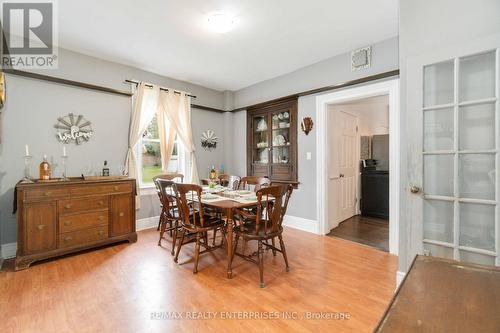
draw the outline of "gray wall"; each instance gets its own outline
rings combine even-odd
[[[124,163],[127,149],[129,123],[131,108],[130,98],[126,97],[30,79],[7,75],[7,100],[0,117],[1,130],[0,147],[0,244],[16,242],[16,220],[12,213],[13,191],[15,183],[23,177],[23,165],[24,145],[29,143],[33,159],[33,174],[38,175],[37,167],[43,155],[47,154],[54,165],[54,176],[61,175],[60,158],[62,147],[56,139],[54,125],[58,117],[71,112],[83,114],[93,125],[95,136],[87,143],[80,146],[68,145],[69,163],[68,170],[70,175],[80,175],[85,166],[91,164],[100,167],[106,159],[112,168]],[[129,78],[146,81],[187,91],[198,96],[194,103],[224,109],[226,101],[223,93],[188,83],[164,77],[135,68],[102,60],[65,50],[59,50],[59,69],[41,72],[45,74],[126,90],[130,87],[122,82]],[[217,118],[213,118],[213,112],[193,110],[193,124],[195,140],[199,145],[199,129],[212,126],[222,133],[222,114],[218,114]],[[160,215],[155,193],[141,198],[142,207],[138,214],[138,218]],[[214,154],[206,154],[199,149],[198,163],[200,167],[222,158],[222,148]]]
[[[396,37],[372,45],[372,67],[368,69],[352,72],[350,65],[350,52],[342,54],[282,76],[256,84],[235,92],[234,97],[234,104],[236,108],[243,107],[307,90],[336,84],[392,70],[398,69],[398,41]],[[307,136],[298,128],[298,176],[300,184],[298,189],[293,194],[288,210],[288,214],[294,216],[312,220],[316,220],[316,132],[314,128]],[[298,105],[298,118],[309,117],[316,121],[316,94],[299,98]],[[243,141],[243,130],[239,130],[233,135],[234,152],[246,152],[246,136]],[[246,174],[246,165],[240,165],[237,169],[240,174]],[[242,120],[246,123],[246,115],[238,118],[234,123],[240,126]],[[306,160],[306,152],[312,152],[312,160]]]
[[[434,49],[442,50],[457,44],[464,43],[500,32],[500,0],[442,0],[426,1],[400,0],[400,47],[399,52],[401,68],[400,77],[401,129],[401,143],[407,142],[405,136],[410,126],[420,126],[416,124],[406,124],[406,117],[407,112],[406,103],[407,98],[412,92],[407,90],[406,80],[407,76],[407,60],[420,54],[429,52]],[[410,263],[408,256],[407,244],[409,244],[407,222],[405,213],[407,191],[403,188],[401,194],[402,199],[400,211],[400,226],[399,271],[406,271]],[[410,161],[406,153],[409,148],[401,144],[401,184],[404,188],[408,182],[406,176],[408,172],[408,166],[405,161]]]

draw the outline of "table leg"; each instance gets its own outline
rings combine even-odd
[[[227,278],[231,279],[232,277],[232,271],[231,264],[230,262],[233,250],[233,210],[231,209],[227,209],[226,215],[227,219]]]

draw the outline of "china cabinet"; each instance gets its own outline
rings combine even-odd
[[[254,176],[268,176],[273,182],[285,182],[297,184],[297,97],[285,99],[258,105],[247,109],[247,174]]]

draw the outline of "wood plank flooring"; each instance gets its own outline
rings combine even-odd
[[[325,237],[287,228],[284,237],[292,271],[286,273],[282,256],[273,257],[269,250],[265,255],[265,271],[266,289],[259,288],[257,266],[238,257],[234,261],[234,279],[226,279],[226,257],[223,249],[201,256],[198,275],[192,275],[193,244],[185,245],[179,259],[181,266],[174,263],[170,254],[170,242],[166,240],[161,248],[156,245],[158,232],[153,229],[138,232],[138,242],[133,244],[125,243],[37,264],[24,271],[12,272],[12,261],[0,274],[0,332],[193,332],[198,330],[211,332],[372,332],[394,293],[397,258],[387,253],[340,239]],[[349,319],[307,319],[307,312],[340,312],[349,314]],[[237,316],[278,316],[278,319],[223,319],[230,312],[238,312]],[[164,319],[174,311],[183,319]],[[195,313],[216,319],[192,319]],[[283,318],[286,311],[289,318]]]
[[[349,240],[359,243],[374,247],[383,251],[389,252],[389,224],[388,220],[358,215],[356,215],[340,223],[338,227],[332,229],[328,236],[331,236]]]

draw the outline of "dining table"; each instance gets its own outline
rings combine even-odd
[[[230,263],[230,259],[232,255],[233,247],[234,212],[237,209],[252,208],[257,206],[258,204],[257,198],[255,192],[248,190],[240,190],[234,191],[217,185],[215,188],[203,187],[203,193],[201,199],[203,206],[221,211],[227,220],[226,239],[227,237],[227,278],[232,279],[232,271]]]

